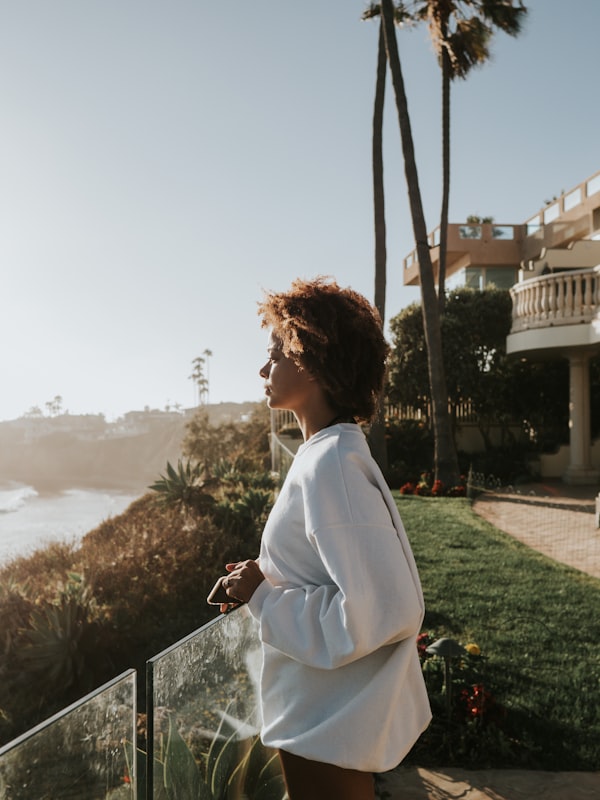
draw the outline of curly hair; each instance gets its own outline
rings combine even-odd
[[[321,276],[309,281],[298,279],[293,282],[289,291],[280,293],[265,293],[265,298],[258,308],[263,327],[271,327],[281,340],[283,354],[316,378],[322,387],[331,406],[342,416],[352,417],[359,421],[370,421],[375,415],[384,381],[389,348],[383,334],[379,313],[362,295],[349,288],[342,288],[333,280]]]

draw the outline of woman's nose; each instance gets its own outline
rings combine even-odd
[[[259,373],[260,377],[265,378],[267,378],[269,374],[269,362],[267,362],[260,368]]]

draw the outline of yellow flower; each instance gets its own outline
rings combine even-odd
[[[465,649],[470,655],[477,656],[481,654],[481,651],[478,645],[474,643],[470,643],[465,646]]]

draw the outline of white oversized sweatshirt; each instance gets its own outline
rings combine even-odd
[[[299,449],[263,532],[259,563],[265,577],[249,602],[249,610],[259,623],[263,652],[261,698],[264,744],[307,758],[365,771],[381,772],[397,766],[428,724],[431,716],[415,641],[424,616],[423,598],[415,562],[393,498],[370,452],[360,426],[344,423],[325,428],[310,438]]]

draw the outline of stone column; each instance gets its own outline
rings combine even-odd
[[[590,485],[596,484],[600,478],[600,471],[592,469],[591,458],[590,393],[589,366],[589,356],[581,353],[571,353],[569,357],[570,375],[569,417],[570,439],[570,462],[564,476],[565,482],[569,484]]]

